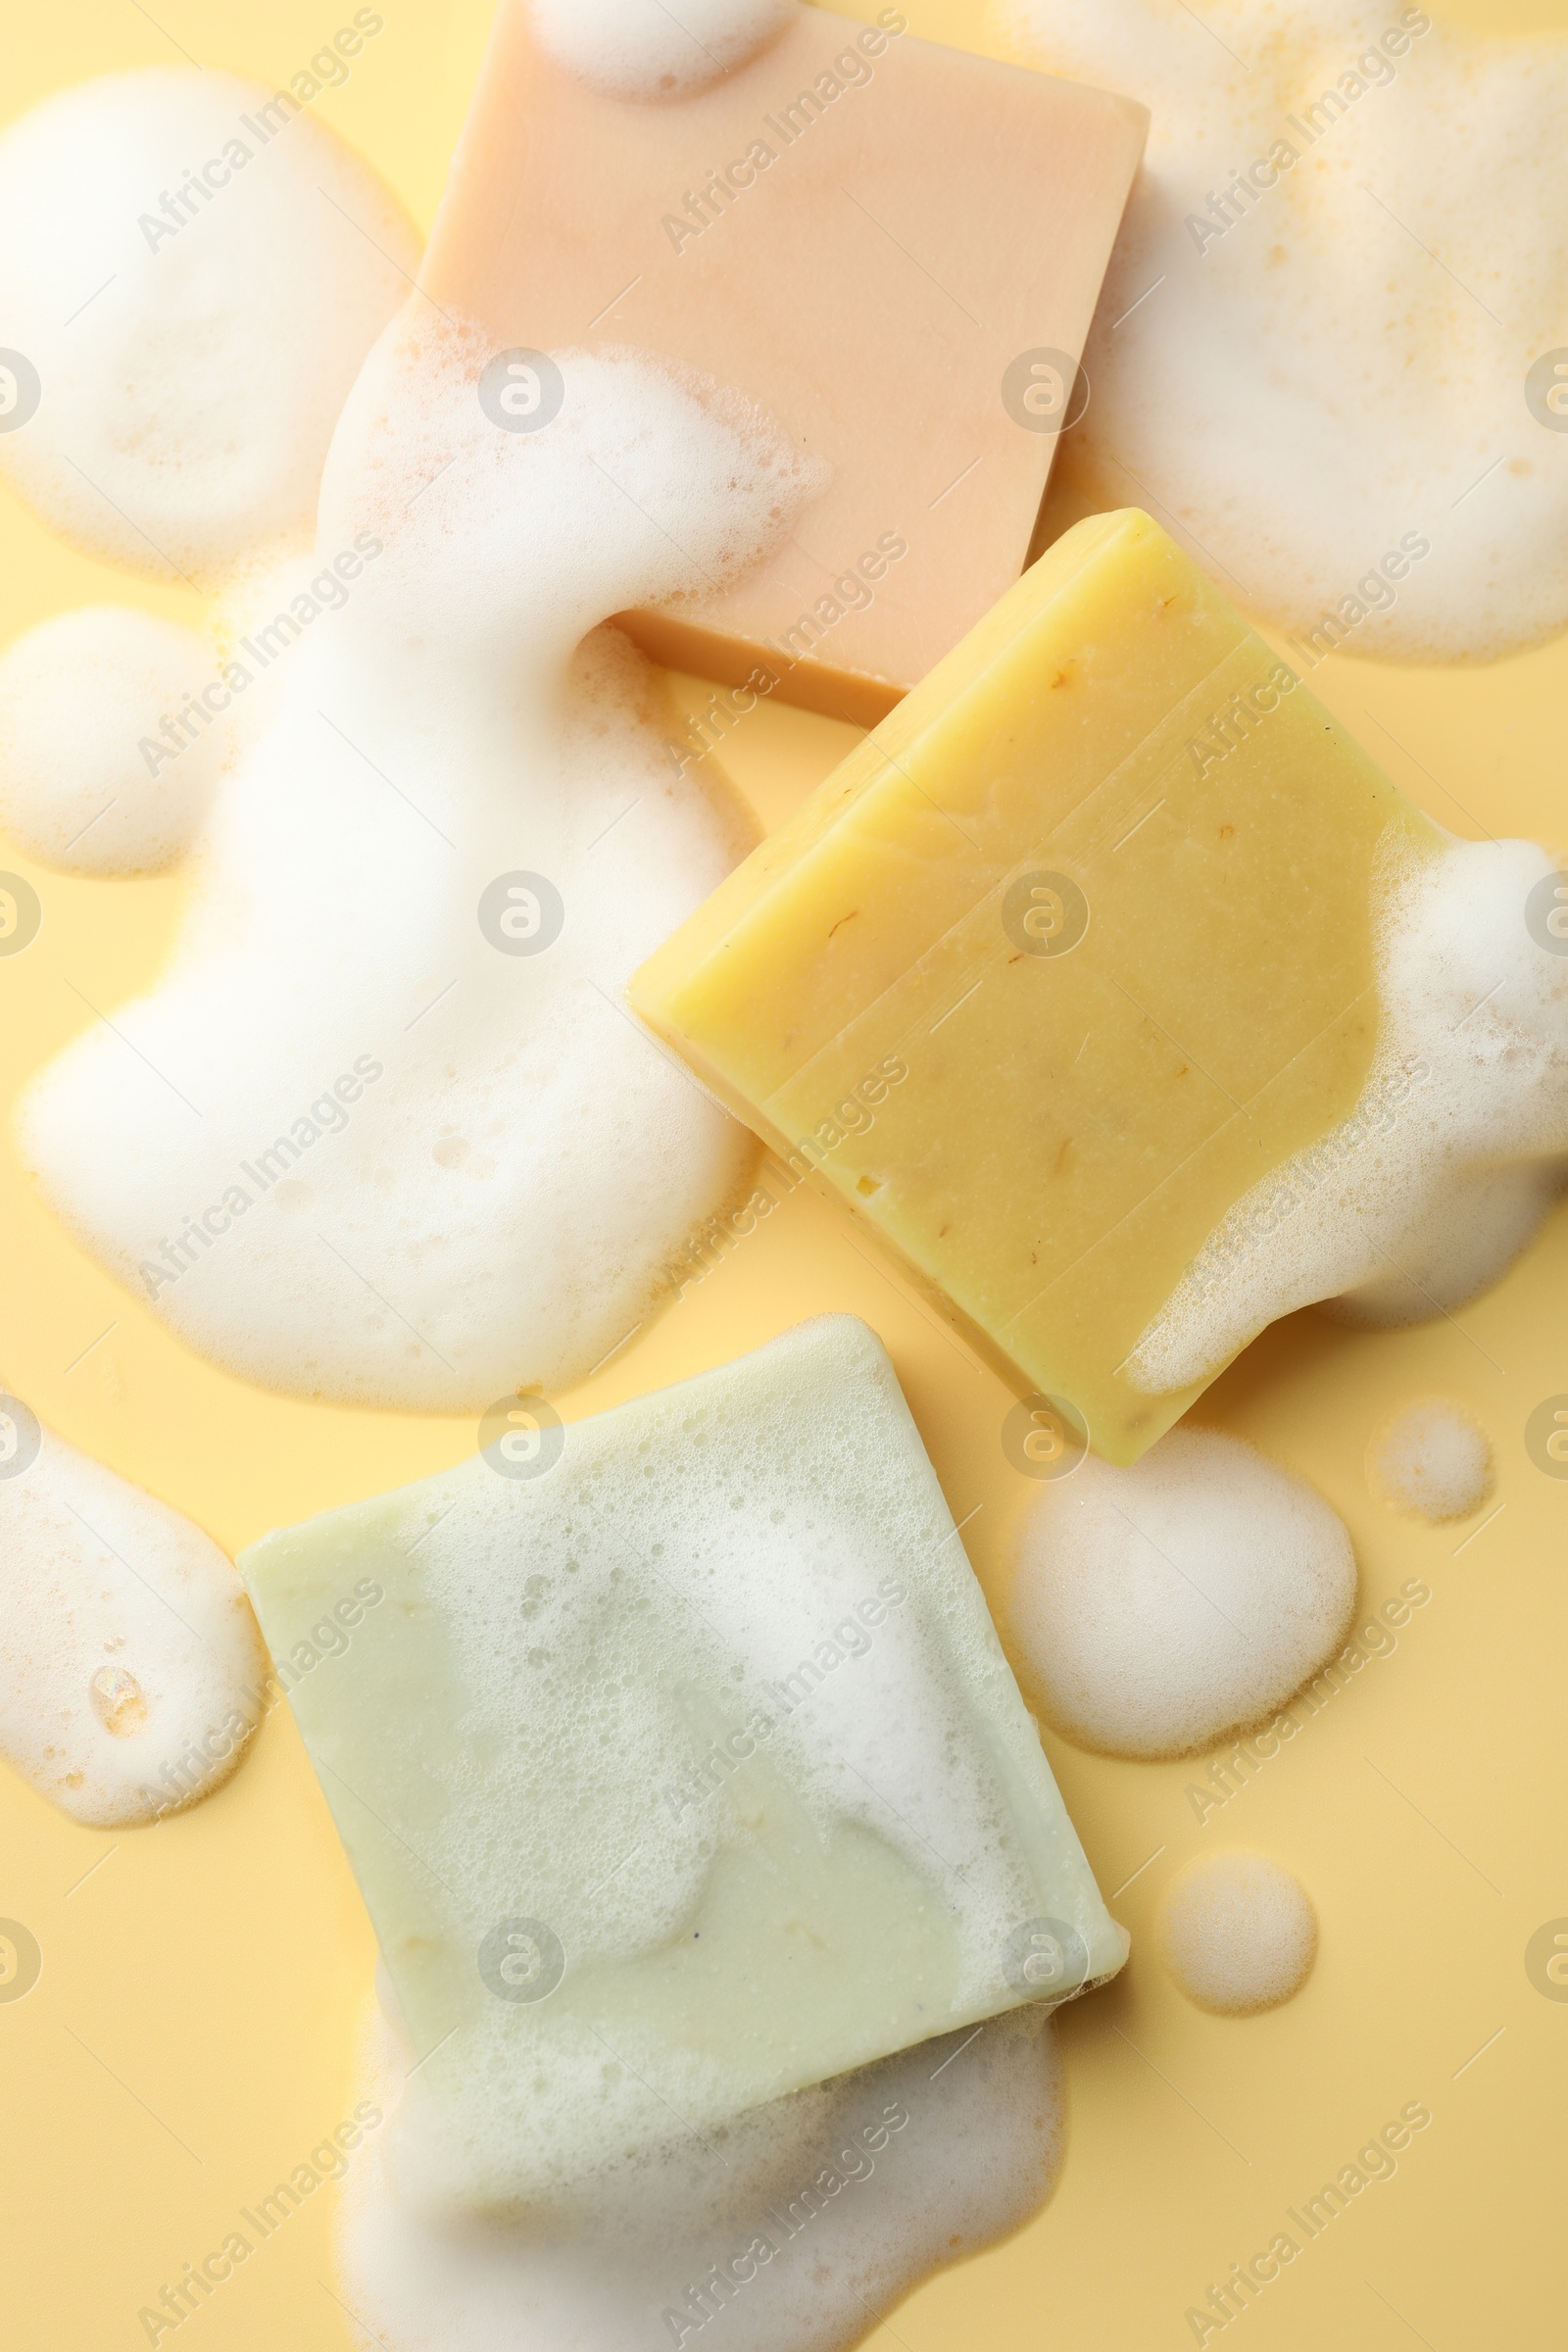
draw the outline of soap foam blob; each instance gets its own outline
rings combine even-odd
[[[697,2342],[708,2320],[722,2315],[722,2339],[737,2352],[848,2352],[902,2296],[938,2266],[979,2251],[1018,2227],[1052,2195],[1063,2154],[1065,2087],[1049,2017],[1028,2009],[992,2021],[971,2040],[955,2034],[760,2108],[701,2137],[683,2133],[641,2157],[610,2165],[545,2227],[502,2229],[413,2202],[387,2181],[381,2134],[354,2164],[339,2222],[344,2299],[391,2352],[626,2352],[627,2346]],[[372,2046],[371,2094],[387,2110],[396,2103],[411,2056],[383,2020]]]
[[[25,633],[0,658],[0,824],[25,855],[69,870],[96,874],[141,873],[168,865],[188,848],[211,799],[232,730],[220,719],[192,723],[193,739],[171,756],[161,741],[167,721],[215,678],[214,648],[195,631],[129,608],[100,607],[62,614]],[[151,759],[141,748],[149,740],[157,745]]]
[[[547,430],[498,430],[476,395],[488,352],[477,337],[411,315],[381,344],[348,403],[325,474],[315,574],[347,570],[344,602],[299,621],[283,607],[265,670],[272,721],[221,783],[206,831],[184,936],[154,993],[113,1014],[118,1031],[89,1030],[43,1075],[24,1110],[24,1152],[72,1231],[197,1349],[250,1379],[297,1394],[415,1408],[481,1411],[507,1393],[579,1381],[648,1315],[670,1263],[741,1182],[755,1147],[637,1028],[619,1001],[628,974],[715,886],[753,838],[736,808],[677,775],[660,687],[616,631],[584,636],[611,612],[697,592],[771,544],[812,483],[759,414],[632,356],[561,354],[565,403]],[[542,876],[565,907],[563,933],[540,954],[501,953],[480,924],[481,901],[500,877]],[[247,628],[234,646],[245,662],[268,650]]]
[[[414,228],[384,184],[317,118],[263,85],[216,71],[173,67],[102,77],[50,97],[0,135],[0,311],[7,343],[23,352],[40,378],[40,405],[26,424],[0,435],[0,466],[45,520],[93,554],[157,578],[214,579],[263,538],[308,536],[322,464],[335,420],[367,351],[403,300],[419,253]]]
[[[1199,2007],[1223,2015],[1245,2015],[1271,2008],[1291,1998],[1304,1983],[1316,1956],[1318,1925],[1309,1896],[1292,1871],[1264,1856],[1240,1850],[1223,1850],[1190,1863],[1164,1889],[1157,1916],[1156,1935],[1161,1957],[1180,1989]]]
[[[682,0],[674,10],[660,0],[529,0],[530,21],[536,40],[559,65],[611,97],[652,99],[683,96],[746,63],[796,14],[797,0]]]
[[[80,1823],[103,1828],[149,1821],[208,1794],[233,1771],[259,1720],[266,1662],[251,1611],[225,1555],[195,1524],[43,1429],[37,1450],[14,1438],[32,1426],[10,1398],[0,1403],[0,1753],[48,1799]]]
[[[1271,1320],[1322,1299],[1345,1298],[1348,1316],[1375,1324],[1414,1320],[1461,1303],[1527,1243],[1560,1192],[1568,1138],[1568,960],[1539,946],[1524,916],[1531,890],[1555,869],[1545,850],[1525,842],[1451,842],[1425,858],[1389,858],[1374,890],[1379,1007],[1378,1048],[1359,1103],[1348,1119],[1244,1195],[1208,1238],[1130,1358],[1130,1372],[1144,1389],[1159,1393],[1211,1377]]]
[[[1562,1194],[1565,1167],[1559,1158],[1519,1166],[1484,1167],[1454,1179],[1408,1239],[1396,1271],[1388,1270],[1339,1297],[1319,1301],[1319,1311],[1329,1320],[1359,1329],[1393,1329],[1417,1324],[1465,1305],[1495,1283],[1531,1242]]]
[[[1367,1449],[1366,1470],[1373,1492],[1393,1508],[1436,1524],[1462,1519],[1474,1513],[1491,1494],[1494,1478],[1494,1457],[1486,1433],[1463,1405],[1450,1398],[1435,1396],[1416,1398],[1389,1416],[1376,1432]]]
[[[1044,1487],[1022,1521],[1007,1624],[1025,1682],[1054,1725],[1080,1744],[1113,1754],[1149,1758],[1185,1754],[1272,1715],[1343,1644],[1354,1606],[1357,1569],[1344,1523],[1315,1491],[1227,1433],[1177,1426],[1128,1469],[1087,1456],[1073,1479]]]
[[[1226,0],[1196,15],[1177,0],[1002,0],[992,13],[1003,36],[1031,63],[1141,98],[1152,117],[1145,170],[1133,193],[1084,357],[1094,398],[1059,453],[1062,484],[1096,510],[1137,501],[1153,509],[1253,611],[1289,631],[1335,623],[1320,647],[1406,662],[1496,657],[1544,638],[1568,622],[1568,435],[1544,423],[1526,403],[1526,378],[1536,362],[1568,342],[1560,290],[1568,276],[1568,217],[1556,199],[1560,126],[1568,100],[1568,40],[1481,37],[1431,26],[1392,58],[1381,39],[1409,16],[1373,0],[1330,0],[1305,12],[1289,0]],[[1222,235],[1208,206],[1259,158],[1276,183],[1234,198]]]

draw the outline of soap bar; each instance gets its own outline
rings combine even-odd
[[[521,0],[504,0],[419,282],[446,314],[475,319],[497,352],[637,347],[703,375],[766,411],[804,458],[821,461],[825,485],[786,543],[764,564],[691,605],[625,616],[632,633],[657,660],[737,686],[761,673],[761,690],[871,725],[973,625],[1021,571],[1060,430],[1081,404],[1075,370],[1147,130],[1147,112],[1131,100],[917,40],[895,8],[868,25],[818,8],[789,6],[777,34],[706,84],[674,96],[612,96],[561,62],[536,35]]]
[[[1060,1997],[1120,1967],[1127,1939],[1104,1911],[885,1351],[863,1323],[837,1315],[793,1330],[741,1361],[564,1429],[527,1404],[459,1469],[264,1539],[238,1562],[367,1900],[436,2114],[456,2193],[484,2209],[541,2204],[596,2167],[1027,1999]]]
[[[1351,1112],[1372,1061],[1378,1027],[1374,919],[1377,877],[1398,848],[1420,859],[1445,840],[1396,791],[1195,565],[1145,514],[1132,510],[1081,521],[1025,574],[985,620],[634,975],[629,1002],[711,1088],[799,1168],[847,1199],[1031,1406],[1036,1424],[1015,1434],[1031,1475],[1069,1470],[1086,1444],[1114,1462],[1134,1461],[1207,1383],[1151,1394],[1128,1359],[1227,1210],[1252,1186]]]

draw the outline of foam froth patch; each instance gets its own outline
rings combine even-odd
[[[864,1324],[837,1315],[797,1328],[734,1363],[531,1441],[523,1425],[457,1470],[265,1538],[239,1562],[369,1910],[420,2067],[388,2158],[405,2188],[434,2206],[547,2218],[573,2205],[580,2180],[662,2145],[673,2114],[703,2138],[755,2106],[1017,2006],[1069,1998],[1121,1967],[1127,1938],[1105,1912],[885,1352]],[[300,1639],[365,1578],[386,1596],[327,1672],[293,1674]]]
[[[51,526],[96,556],[156,578],[215,582],[261,541],[308,541],[321,467],[338,413],[369,347],[402,301],[420,247],[392,193],[298,96],[213,70],[175,67],[106,76],[49,97],[0,135],[0,318],[8,350],[0,351],[0,467]]]
[[[1406,1514],[1436,1525],[1471,1516],[1491,1494],[1495,1474],[1492,1448],[1486,1433],[1463,1405],[1451,1398],[1436,1396],[1415,1398],[1387,1417],[1367,1448],[1366,1465],[1369,1484],[1383,1501]]]
[[[0,1413],[0,1753],[46,1797],[76,1820],[99,1828],[149,1821],[208,1794],[233,1770],[259,1721],[266,1662],[250,1608],[224,1553],[191,1521],[64,1443],[15,1397],[3,1396]]]
[[[1026,2009],[964,2034],[951,2034],[759,2109],[705,2136],[683,2133],[596,2177],[549,2229],[488,2228],[410,2202],[386,2180],[378,2146],[349,2180],[338,2234],[345,2299],[392,2352],[626,2352],[626,2346],[702,2342],[711,2322],[734,2352],[846,2352],[926,2274],[996,2242],[1044,2205],[1054,2187],[1064,2149],[1064,2082],[1049,2016]],[[368,2060],[374,2096],[391,2108],[405,2081],[410,2055],[379,2019]]]
[[[1430,1210],[1402,1236],[1396,1259],[1353,1289],[1317,1302],[1318,1311],[1328,1320],[1355,1329],[1388,1330],[1418,1324],[1466,1305],[1500,1279],[1535,1237],[1563,1193],[1565,1169],[1561,1154],[1555,1152],[1538,1161],[1499,1166],[1478,1165],[1444,1186]]]
[[[201,823],[232,738],[229,724],[207,722],[178,762],[145,752],[194,691],[208,684],[216,662],[212,645],[197,632],[129,608],[100,607],[59,615],[24,634],[0,658],[0,823],[26,855],[69,870],[99,875],[157,871],[184,854]]]
[[[1282,2004],[1298,1990],[1312,1968],[1318,1941],[1316,1913],[1305,1889],[1292,1872],[1267,1856],[1228,1849],[1198,1859],[1175,1877],[1162,1896],[1155,1930],[1161,1955],[1178,1986],[1196,2005],[1220,2015],[1248,2015]]]
[[[1006,1620],[1026,1688],[1055,1727],[1082,1745],[1120,1755],[1152,1759],[1191,1752],[1272,1715],[1343,1644],[1355,1601],[1356,1568],[1349,1537],[1341,1519],[1314,1490],[1228,1433],[1176,1426],[1130,1468],[1113,1467],[1089,1454],[1070,1477],[1043,1486],[1018,1531],[1018,1569]]]
[[[634,1024],[619,1001],[629,972],[709,894],[754,838],[737,806],[678,772],[661,687],[605,615],[726,577],[785,529],[808,478],[755,410],[633,357],[564,354],[508,373],[476,337],[410,317],[386,335],[348,402],[325,473],[316,556],[285,576],[252,576],[224,622],[225,679],[265,713],[216,793],[202,838],[183,934],[158,986],[76,1042],[38,1081],[23,1110],[24,1154],[78,1240],[203,1354],[258,1383],[312,1397],[474,1412],[514,1391],[577,1382],[636,1330],[670,1290],[664,1274],[745,1177],[755,1146]],[[170,750],[176,775],[198,745]]]
[[[654,99],[683,96],[746,62],[794,15],[798,0],[685,0],[677,13],[660,0],[528,0],[535,38],[558,63],[596,88],[615,97]]]
[[[1560,1192],[1568,1143],[1568,958],[1551,925],[1564,890],[1548,852],[1527,842],[1449,842],[1428,858],[1389,860],[1377,890],[1379,1043],[1361,1099],[1351,1116],[1245,1194],[1209,1237],[1129,1360],[1134,1378],[1154,1393],[1208,1378],[1271,1321],[1325,1298],[1354,1320],[1383,1325],[1419,1321],[1462,1303],[1526,1246]]]
[[[1063,435],[1059,477],[1093,509],[1147,503],[1255,613],[1309,640],[1298,659],[1309,663],[1331,650],[1406,662],[1494,658],[1550,636],[1568,621],[1568,362],[1561,289],[1568,275],[1568,219],[1556,196],[1560,127],[1568,98],[1568,42],[1559,35],[1511,39],[1455,32],[1392,0],[1224,0],[1198,13],[1176,0],[994,0],[993,21],[1006,45],[1035,65],[1137,96],[1152,113],[1146,163],[1113,256],[1083,363],[1093,392],[1082,424]]]

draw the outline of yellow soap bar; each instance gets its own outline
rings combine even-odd
[[[1207,1237],[1243,1194],[1351,1112],[1367,1077],[1379,1031],[1373,912],[1377,869],[1395,846],[1422,858],[1442,840],[1169,537],[1139,510],[1086,519],[1055,544],[908,698],[634,976],[630,1004],[778,1152],[844,1196],[1024,1398],[1036,1399],[1030,1461],[1084,1443],[1114,1462],[1135,1460],[1206,1384],[1151,1395],[1127,1363]]]

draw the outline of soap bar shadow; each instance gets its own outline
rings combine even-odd
[[[1268,1325],[1212,1383],[1187,1418],[1195,1424],[1230,1427],[1236,1419],[1276,1404],[1285,1392],[1307,1377],[1315,1382],[1332,1381],[1341,1362],[1384,1334],[1337,1322],[1310,1305]]]

